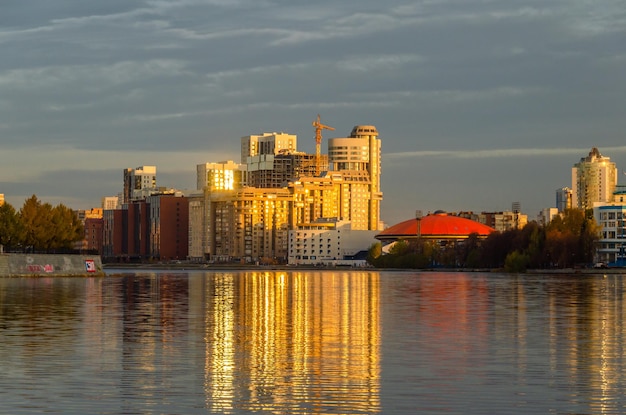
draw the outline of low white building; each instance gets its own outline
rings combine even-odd
[[[378,241],[374,238],[379,231],[351,230],[351,223],[347,221],[339,221],[335,219],[321,219],[313,223],[298,225],[296,229],[289,231],[288,240],[288,264],[293,265],[334,265],[367,266],[366,254],[371,245]]]
[[[595,221],[601,226],[601,234],[596,253],[596,261],[605,263],[615,266],[626,266],[626,202],[620,201],[610,203],[595,203],[593,208]],[[615,195],[616,200],[620,200],[620,195]]]

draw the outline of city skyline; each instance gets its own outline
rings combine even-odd
[[[240,136],[280,130],[298,136],[298,150],[315,153],[313,122],[317,114],[336,131],[324,131],[323,152],[332,137],[347,137],[353,125],[370,124],[377,126],[382,144],[381,219],[390,225],[412,217],[415,211],[508,210],[513,202],[521,202],[522,210],[533,218],[542,208],[555,206],[555,190],[571,184],[571,166],[595,146],[622,170],[626,167],[626,146],[622,145],[626,121],[622,114],[626,101],[623,45],[626,37],[619,2],[603,2],[602,7],[578,0],[545,2],[465,1],[318,2],[314,5],[275,1],[261,2],[131,1],[88,4],[62,2],[10,2],[3,6],[0,45],[4,58],[0,65],[0,136],[0,192],[17,208],[33,193],[42,200],[84,210],[98,206],[101,198],[121,192],[124,168],[155,164],[160,186],[194,189],[196,164],[238,159]]]

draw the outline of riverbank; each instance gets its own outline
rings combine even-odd
[[[149,263],[144,264],[134,263],[108,263],[103,265],[104,270],[183,270],[231,271],[238,270],[263,271],[322,271],[326,270],[353,271],[418,272],[443,272],[452,273],[456,272],[477,273],[505,273],[504,269],[446,268],[408,269],[361,267],[329,266],[297,265],[265,265],[230,263],[217,263],[213,264],[181,262],[177,263]],[[520,274],[543,275],[614,275],[626,274],[626,268],[573,268],[555,269],[532,269]]]
[[[84,277],[105,276],[100,256],[53,254],[30,254],[6,253],[0,255],[0,277]]]

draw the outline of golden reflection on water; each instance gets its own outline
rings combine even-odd
[[[524,276],[458,273],[298,272],[292,271],[131,275],[124,278],[84,279],[0,279],[0,405],[5,413],[34,412],[83,413],[96,401],[113,413],[185,413],[199,411],[209,413],[414,413],[426,407],[435,412],[482,413],[513,413],[517,407],[529,413],[623,413],[626,391],[626,279],[623,275],[593,276]]]
[[[235,407],[251,411],[282,411],[290,407],[290,412],[319,413],[333,407],[333,412],[354,412],[377,413],[380,409],[380,346],[378,273],[352,273],[346,274],[312,273],[253,272],[236,277],[227,273],[191,282],[204,284],[205,320],[205,388],[207,409],[218,412],[227,412]],[[192,293],[201,287],[190,287]]]

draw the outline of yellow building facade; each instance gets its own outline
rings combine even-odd
[[[356,126],[349,137],[330,139],[328,160],[331,169],[317,177],[307,176],[294,178],[282,187],[251,187],[247,181],[251,172],[249,166],[232,162],[208,163],[197,166],[197,179],[198,189],[203,191],[204,197],[195,199],[192,206],[197,211],[203,211],[203,219],[194,222],[202,223],[201,236],[192,235],[199,230],[190,229],[190,240],[202,241],[205,257],[216,261],[271,262],[285,262],[288,255],[289,231],[323,219],[335,219],[350,222],[352,230],[383,230],[380,220],[380,141],[375,126]],[[266,136],[248,136],[242,138],[242,158],[253,163],[257,154],[269,154],[286,148],[295,152],[295,136],[274,133]]]

